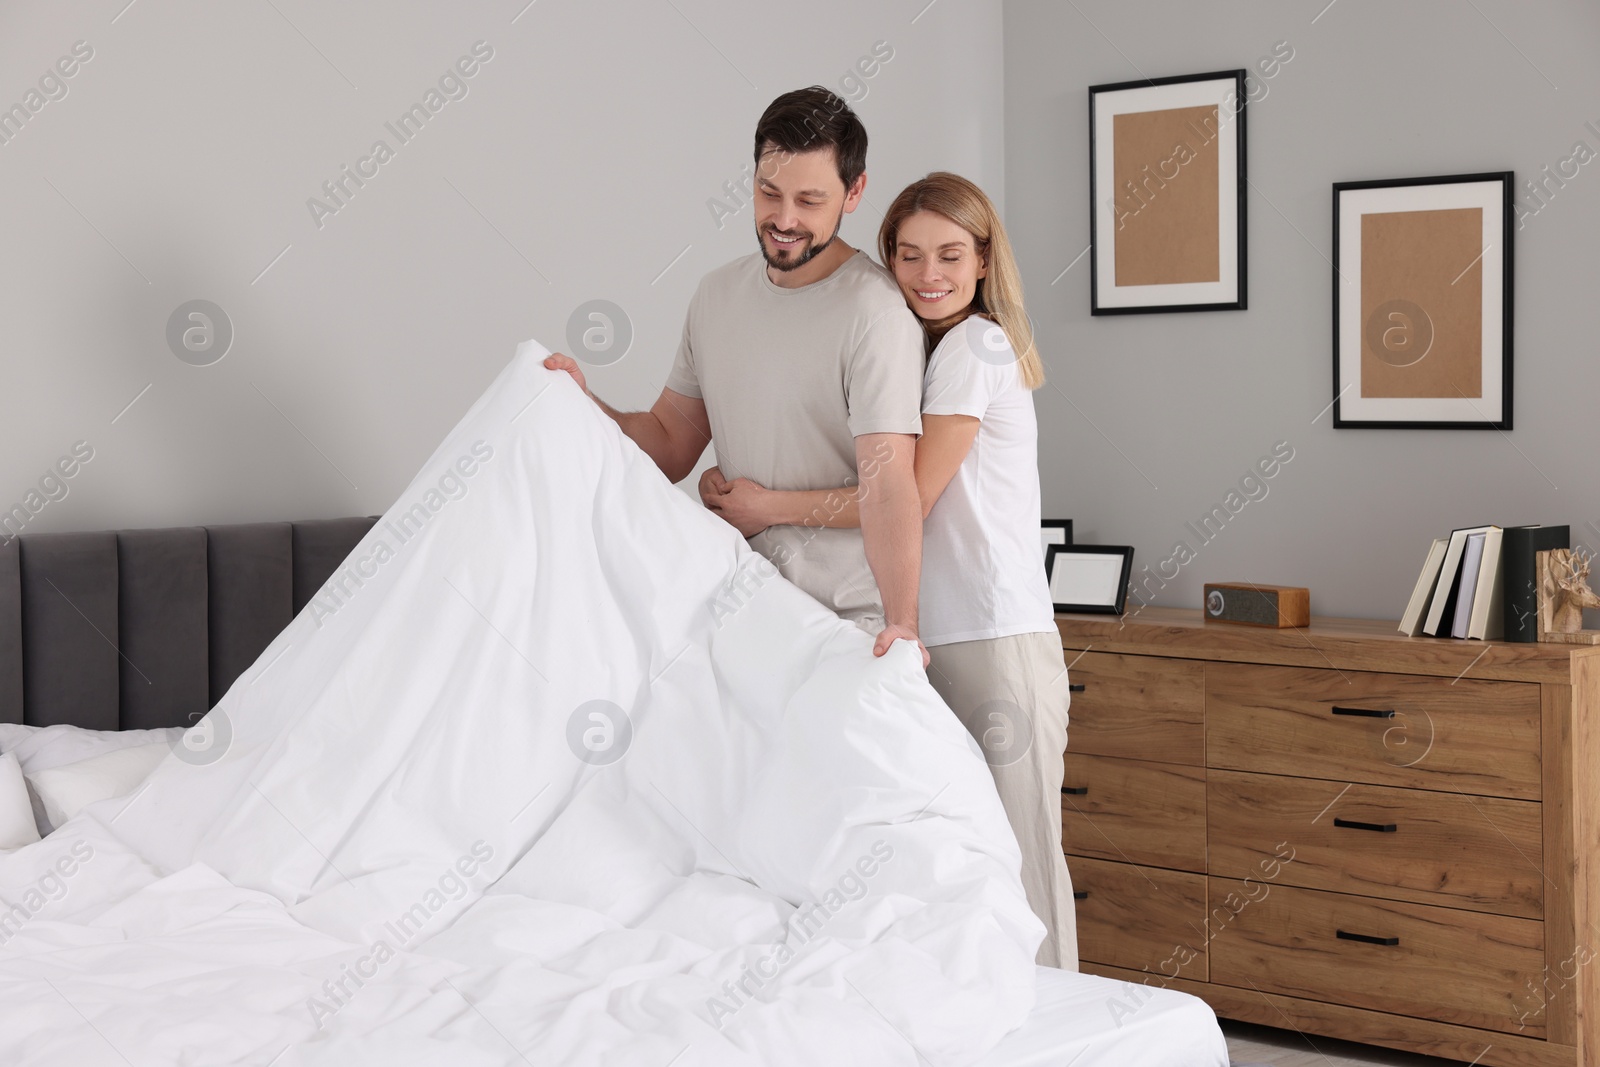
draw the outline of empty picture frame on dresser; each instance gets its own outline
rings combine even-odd
[[[1058,545],[1048,547],[1046,558],[1046,574],[1055,611],[1121,615],[1125,609],[1134,549],[1130,546],[1080,545]]]
[[[1512,171],[1432,177],[1345,182],[1333,184],[1333,423],[1336,428],[1512,429],[1513,223]]]
[[[1246,309],[1246,71],[1241,69],[1098,85],[1089,88],[1091,225],[1091,313],[1095,315]]]
[[[1073,545],[1073,519],[1041,519],[1041,526],[1042,556],[1047,558],[1049,550],[1052,545]]]

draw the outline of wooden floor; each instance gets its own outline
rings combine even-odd
[[[1462,1061],[1426,1057],[1375,1047],[1228,1020],[1222,1020],[1220,1024],[1227,1039],[1231,1061],[1234,1067],[1256,1067],[1263,1064],[1272,1067],[1461,1067]]]

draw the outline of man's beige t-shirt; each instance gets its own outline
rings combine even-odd
[[[925,334],[891,277],[860,250],[827,277],[797,289],[774,285],[759,251],[706,274],[692,299],[667,388],[703,400],[707,409],[717,461],[726,479],[745,477],[774,490],[834,489],[858,481],[854,437],[874,433],[919,434]],[[750,545],[773,562],[784,576],[842,617],[870,626],[883,618],[881,599],[867,563],[860,530],[778,526],[750,538]]]

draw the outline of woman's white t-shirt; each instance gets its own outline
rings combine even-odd
[[[1001,326],[976,314],[951,329],[934,349],[924,377],[923,415],[968,415],[980,419],[978,434],[967,456],[924,522],[919,631],[927,646],[1055,630],[1054,613],[1045,573],[1040,536],[1041,505],[1037,456],[1037,427],[1031,391],[1024,387],[1016,357]]]

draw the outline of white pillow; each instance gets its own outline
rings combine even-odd
[[[42,804],[50,826],[48,833],[59,827],[83,808],[98,801],[131,794],[172,750],[170,743],[161,741],[153,744],[122,748],[83,760],[44,770],[30,776],[30,781]]]
[[[26,783],[20,766],[15,756],[8,752],[0,754],[0,850],[8,850],[39,841],[40,837],[32,809]]]
[[[86,759],[123,748],[152,744],[156,742],[176,743],[185,727],[143,730],[113,731],[92,730],[64,724],[42,727],[0,722],[0,752],[14,752],[25,777],[31,777],[40,771]]]

